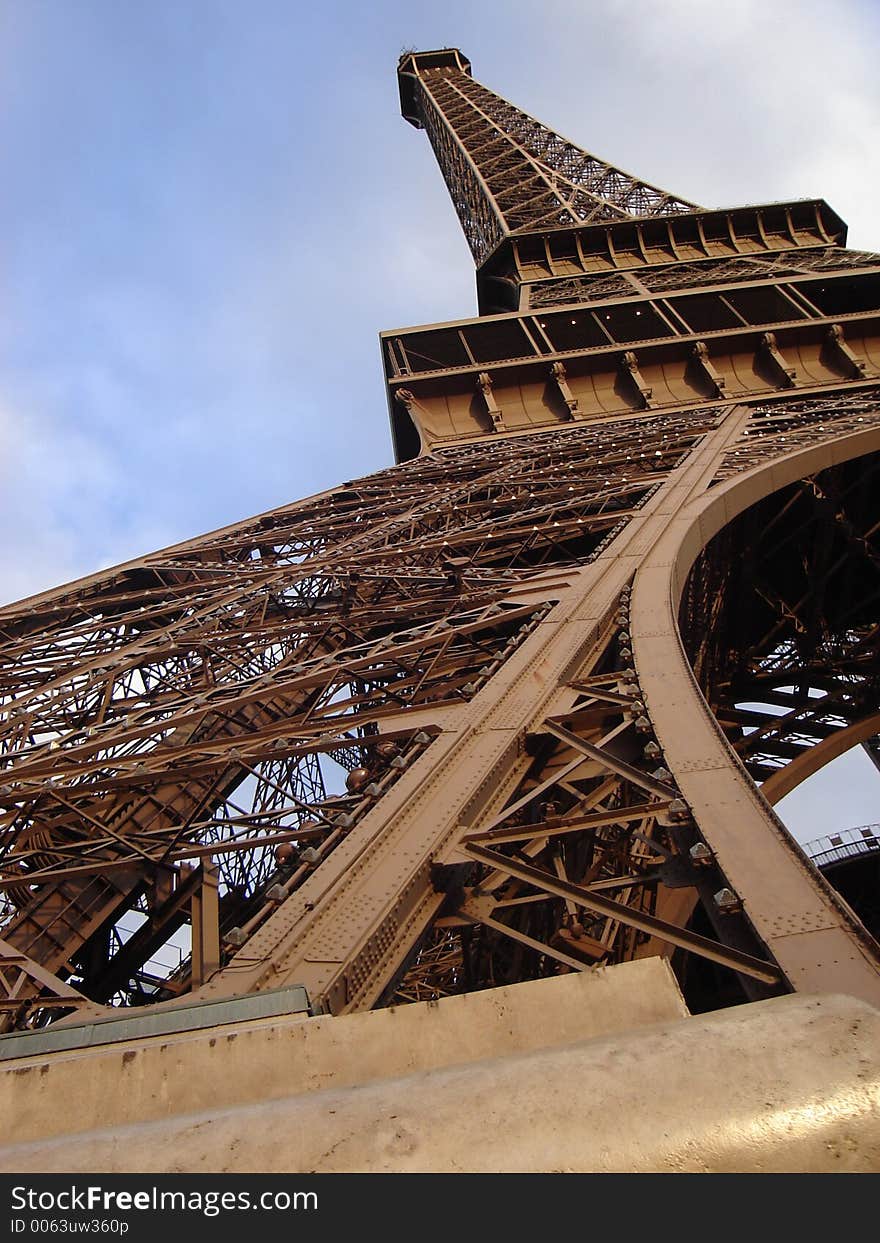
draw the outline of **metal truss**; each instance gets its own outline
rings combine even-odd
[[[469,862],[439,868],[434,883],[448,895],[443,911],[393,995],[395,1002],[418,1000],[631,959],[675,947],[738,973],[751,995],[765,995],[782,981],[780,969],[767,959],[742,917],[741,903],[726,901],[727,887],[708,848],[698,838],[672,774],[664,766],[633,667],[628,628],[629,588],[625,589],[587,668],[569,682],[572,710],[547,717],[527,737],[527,752],[534,758],[502,808],[460,839],[460,852]],[[722,925],[723,940],[693,931],[686,923],[702,895]]]
[[[880,730],[880,515],[878,481],[880,458],[875,454],[802,479],[746,512],[706,546],[689,579],[682,612],[682,630],[703,691],[751,776],[774,802],[802,778],[857,741],[869,746]],[[794,437],[800,446],[834,431],[855,430],[876,417],[880,393],[867,391],[860,399],[815,399],[757,409],[745,432],[750,446],[756,440],[768,456],[784,450]],[[756,454],[746,450],[748,465],[754,465]]]
[[[425,999],[655,954],[668,955],[703,1008],[792,989],[829,987],[825,962],[843,963],[850,992],[876,998],[880,948],[792,844],[769,807],[783,789],[853,741],[878,754],[878,454],[880,287],[877,257],[844,251],[845,225],[820,201],[707,214],[585,153],[473,81],[456,50],[404,56],[399,75],[405,115],[427,129],[474,254],[513,312],[385,336],[398,466],[0,610],[0,1025],[26,1028],[115,1006],[216,998],[297,983],[330,1013]]]
[[[750,406],[750,417],[739,439],[727,452],[716,475],[715,482],[727,479],[790,452],[795,448],[824,442],[831,435],[843,435],[863,430],[874,422],[880,403],[880,386],[872,385],[851,392],[837,391],[829,395],[818,394],[805,399],[782,399]]]
[[[542,569],[579,565],[637,507],[715,417],[699,411],[683,417],[499,443],[491,455],[468,447],[409,464],[2,611],[2,756],[0,886],[9,904],[4,935],[16,950],[104,1002],[129,987],[154,949],[187,921],[207,860],[216,860],[220,883],[220,925],[230,954],[332,851],[431,737],[441,710],[468,702],[528,633],[540,604],[517,593]],[[111,936],[122,915],[140,904],[150,929],[121,946]],[[603,477],[584,487],[587,463],[603,460]],[[187,987],[186,972],[163,991]]]
[[[509,233],[571,224],[647,216],[662,216],[694,210],[696,206],[653,186],[589,154],[472,79],[457,57],[441,66],[422,64],[417,54],[403,56],[398,73],[415,79],[418,87],[418,119],[427,132],[477,264]]]
[[[719,260],[710,259],[692,263],[679,263],[640,270],[637,279],[616,273],[569,278],[560,278],[534,283],[530,288],[529,306],[537,308],[641,296],[645,293],[663,293],[687,289],[702,290],[730,284],[745,284],[752,286],[761,281],[774,281],[823,273],[847,272],[880,266],[880,256],[833,247],[820,247],[790,253],[744,256]]]

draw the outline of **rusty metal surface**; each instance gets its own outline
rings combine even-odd
[[[382,334],[398,466],[0,610],[0,1015],[6,1029],[98,1016],[110,1007],[224,997],[301,983],[331,1013],[436,997],[658,954],[671,959],[701,1009],[799,988],[880,999],[877,944],[793,845],[768,804],[853,739],[873,746],[878,705],[880,258],[845,249],[845,226],[821,200],[708,213],[584,154],[473,81],[467,59],[451,50],[408,56],[400,66],[404,113],[426,125],[480,266],[481,318]],[[195,947],[171,970],[156,958],[192,931]]]

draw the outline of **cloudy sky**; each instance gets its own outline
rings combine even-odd
[[[852,246],[879,250],[880,130],[880,7],[870,0],[725,0],[448,0],[444,3],[269,0],[0,0],[0,525],[0,600],[14,599],[387,465],[391,450],[377,339],[379,329],[472,315],[475,305],[471,261],[425,137],[399,118],[394,67],[401,49],[459,45],[472,60],[476,77],[593,152],[708,207],[823,195],[849,223]],[[880,818],[859,806],[852,824]]]

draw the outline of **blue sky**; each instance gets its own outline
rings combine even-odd
[[[823,194],[850,223],[853,246],[880,249],[880,224],[872,224],[880,183],[880,90],[873,60],[880,37],[878,6],[837,0],[832,12],[818,1],[589,0],[308,3],[278,0],[0,0],[0,524],[0,600],[14,599],[387,465],[392,457],[377,340],[379,329],[470,315],[475,307],[471,261],[424,136],[399,118],[394,70],[402,48],[459,45],[473,60],[475,76],[599,155],[706,206]]]

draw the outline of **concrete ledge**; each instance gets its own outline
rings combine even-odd
[[[406,1171],[685,1172],[875,1171],[880,1165],[880,1012],[852,997],[795,995],[562,1047],[505,1056],[356,1087],[303,1093],[288,1099],[7,1148],[0,1155],[4,1171],[79,1172],[402,1172]]]
[[[300,1014],[260,1018],[201,1030],[151,1036],[99,1046],[67,1050],[0,1063],[0,1114],[7,1122],[6,1135],[18,1143],[104,1128],[120,1127],[199,1112],[255,1105],[328,1088],[341,1088],[577,1042],[593,1037],[688,1015],[668,962],[656,957],[628,963],[424,1003],[345,1016],[308,1018]]]

